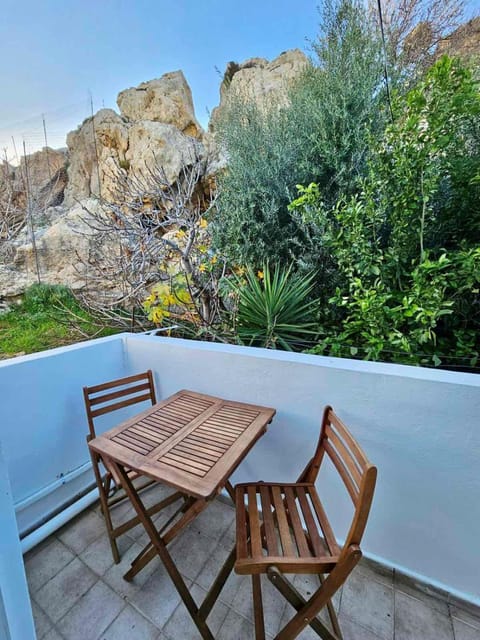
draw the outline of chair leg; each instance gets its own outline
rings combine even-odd
[[[120,556],[115,537],[113,534],[114,529],[109,509],[108,498],[100,471],[98,460],[97,456],[90,450],[92,465],[98,489],[101,506],[101,508],[105,521],[113,558],[115,564],[120,564]]]
[[[263,611],[263,604],[261,586],[261,577],[258,573],[251,576],[252,580],[252,589],[254,613],[255,631],[255,640],[265,640],[264,616]]]
[[[338,635],[340,639],[342,635],[335,609],[333,603],[331,599],[329,599],[326,605],[329,616],[334,633]],[[324,576],[321,574],[318,575],[321,584],[323,585],[325,580]]]
[[[304,608],[307,603],[297,590],[293,586],[284,576],[280,571],[274,567],[269,567],[267,575],[269,579],[291,605],[299,612]],[[280,638],[283,640],[291,640],[297,636],[305,626],[309,624],[319,637],[325,640],[342,640],[341,634],[331,633],[329,629],[317,618],[313,617],[308,623],[305,619],[302,628],[290,630],[284,634],[285,630],[289,623],[284,627],[276,637],[276,640]],[[322,609],[320,608],[316,613]]]
[[[275,640],[292,640],[308,625],[312,626],[324,640],[342,640],[338,635],[329,631],[316,617],[319,611],[324,608],[344,582],[353,569],[358,563],[362,555],[358,545],[351,545],[343,551],[341,559],[319,588],[307,602],[300,595],[284,577],[282,573],[274,566],[269,567],[267,574],[274,584],[285,596],[297,610],[297,613],[276,636]],[[314,626],[318,626],[318,630]]]
[[[236,557],[236,545],[230,553],[211,587],[201,605],[199,611],[200,615],[206,620],[227,580],[233,568]]]
[[[203,640],[214,640],[214,637],[209,628],[205,620],[200,614],[200,610],[193,598],[186,584],[174,562],[167,548],[166,544],[156,529],[147,511],[125,471],[121,466],[114,462],[114,465],[121,479],[123,487],[138,515],[149,537],[174,585],[191,616]]]

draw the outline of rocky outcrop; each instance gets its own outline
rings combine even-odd
[[[0,174],[0,211],[4,211],[8,207],[18,213],[18,217],[24,217],[27,206],[27,197],[30,197],[30,206],[34,216],[39,211],[43,211],[50,207],[61,205],[64,199],[64,193],[67,183],[67,156],[66,151],[46,148],[22,158],[19,165],[15,167],[10,165],[2,164]]]
[[[247,99],[255,101],[260,107],[271,103],[272,99],[281,105],[287,98],[288,90],[292,83],[308,65],[308,60],[304,53],[297,49],[284,52],[270,62],[262,58],[253,58],[241,63],[230,62],[227,66],[220,89],[220,104],[212,113],[209,129],[213,131],[231,95],[239,95]]]
[[[191,91],[181,71],[166,74],[160,78],[121,92],[117,100],[121,114],[109,109],[104,109],[82,123],[78,129],[67,136],[67,143],[70,157],[69,182],[65,197],[65,206],[70,206],[86,197],[94,195],[109,199],[115,198],[119,170],[129,175],[139,174],[154,162],[162,166],[169,180],[175,181],[182,168],[194,151],[203,156],[204,152],[202,141],[204,133],[195,117]]]
[[[112,167],[121,166],[125,161],[125,157],[128,147],[128,125],[115,111],[108,109],[102,109],[91,118],[86,119],[76,130],[69,133],[67,137],[67,144],[69,152],[68,186],[65,193],[65,203],[67,207],[73,206],[76,202],[94,195],[106,195],[111,191],[114,181],[112,174]]]
[[[126,157],[128,165],[127,171],[136,175],[140,174],[145,168],[155,163],[162,167],[169,182],[175,182],[184,166],[191,163],[192,156],[196,154],[201,157],[205,155],[205,149],[203,144],[194,138],[185,135],[175,126],[158,122],[144,120],[132,124],[129,130],[129,147]]]
[[[142,83],[137,87],[124,90],[118,95],[117,103],[123,117],[131,121],[151,121],[172,125],[186,135],[193,137],[201,137],[203,131],[195,117],[192,92],[181,70],[164,74],[161,78]]]
[[[467,61],[480,60],[480,17],[475,17],[459,27],[446,38],[439,42],[436,53],[437,57],[446,53],[452,56],[458,56]]]
[[[66,212],[62,207],[52,208],[46,211],[45,227],[40,227],[41,220],[35,219],[35,241],[36,253],[27,228],[17,240],[12,261],[0,263],[0,280],[1,286],[0,295],[8,297],[15,297],[22,294],[25,288],[38,281],[36,261],[37,257],[41,281],[50,284],[67,284],[74,289],[83,286],[84,282],[79,271],[80,267],[79,256],[88,257],[88,239],[77,231],[87,228],[83,221],[85,212],[80,204]],[[96,206],[97,200],[88,202],[89,206]]]
[[[207,198],[214,186],[215,175],[225,167],[226,162],[215,141],[214,133],[205,133],[196,120],[191,92],[182,72],[176,71],[121,92],[118,97],[119,114],[110,109],[102,109],[67,135],[68,157],[68,183],[66,187],[66,153],[48,150],[50,169],[58,184],[58,190],[49,190],[52,183],[41,158],[46,158],[45,151],[32,155],[29,168],[38,193],[51,194],[34,213],[34,226],[40,274],[43,282],[81,288],[84,284],[80,269],[84,259],[91,259],[85,224],[86,209],[91,211],[100,205],[97,196],[111,200],[118,196],[119,172],[122,178],[138,176],[154,163],[163,167],[168,180],[175,183],[186,164],[190,164],[194,156],[204,159],[206,169],[202,185],[203,197]],[[221,111],[231,91],[240,91],[260,102],[276,95],[280,101],[285,99],[288,85],[307,63],[306,58],[299,50],[282,54],[272,62],[259,58],[228,66],[221,89],[221,100],[216,112]],[[36,257],[29,230],[25,229],[15,240],[0,246],[0,296],[12,297],[21,294],[26,287],[36,281]],[[21,175],[22,167],[15,169],[10,168],[16,180]],[[47,204],[59,204],[65,195],[63,206],[47,208]],[[106,288],[114,285],[106,281]]]

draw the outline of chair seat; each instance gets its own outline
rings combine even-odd
[[[314,574],[330,572],[338,562],[340,550],[314,485],[310,483],[277,484],[260,482],[236,485],[235,490],[237,521],[237,557],[234,570],[240,574],[266,573],[269,567],[275,566],[284,573],[310,573]]]

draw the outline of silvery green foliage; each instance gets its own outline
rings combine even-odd
[[[312,45],[312,62],[291,89],[289,103],[254,104],[239,95],[233,96],[219,123],[218,136],[228,158],[228,169],[220,179],[214,230],[215,242],[235,263],[260,265],[263,261],[300,261],[306,268],[317,267],[323,256],[317,238],[312,239],[287,206],[296,193],[296,185],[316,182],[328,203],[334,203],[340,192],[352,192],[363,172],[368,141],[372,128],[381,127],[383,119],[382,67],[379,42],[375,28],[363,5],[356,0],[327,0],[321,11],[321,26],[318,38]]]

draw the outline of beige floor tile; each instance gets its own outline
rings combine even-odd
[[[230,549],[235,545],[236,539],[236,524],[235,519],[233,521],[224,533],[220,541],[224,546]]]
[[[130,583],[123,579],[123,575],[130,569],[131,563],[142,549],[138,544],[135,543],[122,555],[120,564],[114,564],[107,570],[102,579],[123,598],[130,600],[155,571],[161,566],[160,560],[156,558],[140,571]]]
[[[451,618],[428,606],[422,601],[407,595],[396,590],[395,597],[395,640],[454,640],[452,621]]]
[[[380,637],[378,636],[370,630],[360,626],[345,616],[340,615],[339,620],[340,627],[343,635],[343,640],[380,640]],[[420,638],[417,640],[421,640]]]
[[[152,520],[157,531],[161,531],[162,528],[177,511],[183,502],[179,500],[163,509],[161,512],[152,516]],[[144,546],[150,539],[142,524],[139,524],[127,533],[139,544]],[[169,526],[181,517],[178,515],[177,517]]]
[[[218,640],[253,640],[255,636],[253,623],[231,609],[222,625],[218,634]],[[272,638],[267,634],[267,639]]]
[[[188,611],[182,601],[177,607],[166,625],[163,627],[162,632],[169,640],[200,640],[201,636]],[[229,610],[226,605],[217,601],[208,618],[207,623],[213,635],[216,636]],[[206,595],[206,591],[197,585],[193,585],[191,589],[191,593],[198,606],[200,605]]]
[[[394,580],[394,574],[393,570],[383,566],[373,561],[363,558],[353,572],[361,572],[370,579],[383,583],[388,586],[392,587]]]
[[[96,575],[77,558],[75,558],[54,577],[36,592],[33,597],[54,623],[61,619],[71,608],[93,585],[97,579]]]
[[[182,532],[169,548],[172,557],[177,567],[181,573],[191,580],[195,580],[206,563],[209,558],[214,554],[217,544],[212,538],[205,536],[194,529],[189,527]]]
[[[480,611],[478,607],[472,604],[467,603],[463,602],[461,606],[459,605],[450,604],[449,608],[451,613],[452,617],[456,618],[470,626],[471,626],[480,630]]]
[[[32,610],[34,622],[37,638],[37,640],[41,640],[52,628],[52,624],[48,617],[38,605],[34,602],[32,602]]]
[[[395,574],[394,585],[396,590],[422,601],[428,606],[447,616],[449,615],[448,603],[448,593],[421,583],[407,576],[397,573]]]
[[[125,605],[124,600],[105,584],[99,581],[81,598],[57,624],[57,628],[66,640],[96,640],[99,636],[117,616]]]
[[[101,536],[106,534],[106,531],[104,519],[95,513],[94,511],[88,510],[79,515],[61,529],[58,533],[58,538],[70,549],[77,554],[81,553],[85,549],[93,542]]]
[[[25,562],[25,570],[30,591],[33,593],[45,584],[52,578],[62,569],[73,560],[74,554],[59,541],[52,537],[48,539],[48,543],[43,546],[37,553],[27,558]]]
[[[394,608],[394,598],[393,589],[379,582],[373,581],[368,578],[362,573],[357,571],[350,575],[343,587],[341,601],[340,612],[355,623],[372,631],[384,640],[392,640],[393,636]]]
[[[106,572],[114,563],[109,539],[105,531],[105,534],[93,542],[78,555],[85,564],[97,574],[102,577]],[[125,535],[117,537],[117,545],[119,552],[121,558],[134,543],[132,539]]]
[[[235,512],[233,508],[222,501],[217,499],[211,502],[207,507],[193,522],[189,527],[194,530],[217,541],[221,539],[233,522],[235,517]]]
[[[319,586],[319,581],[317,577],[313,575],[286,575],[287,578],[305,599],[310,598]],[[296,614],[296,610],[285,600],[285,607],[280,624],[279,629],[283,628],[291,619]],[[303,630],[299,636],[299,640],[313,640],[318,637],[315,631],[309,627]],[[325,608],[320,612],[319,617],[322,621],[327,623],[329,629],[330,621]],[[334,605],[337,612],[339,610],[341,598],[341,592],[337,592],[334,598]]]
[[[131,606],[127,605],[112,623],[105,632],[102,633],[99,640],[155,640],[159,639],[160,633],[158,628],[156,627],[135,609]]]
[[[137,609],[155,625],[161,629],[166,623],[177,607],[180,601],[180,597],[174,585],[163,566],[160,566],[147,580],[140,590],[137,591],[131,600],[131,604]],[[186,587],[190,587],[191,582],[189,581]]]
[[[454,631],[454,636],[455,640],[480,640],[480,629],[471,626],[460,620],[456,618],[452,618],[453,625]]]
[[[196,580],[203,588],[207,589],[211,586],[222,567],[231,550],[226,548],[221,542],[215,546],[215,550],[207,560]]]
[[[43,640],[65,640],[60,634],[57,630],[53,629],[51,631],[47,633],[48,634],[44,636]]]
[[[274,636],[279,630],[286,603],[283,597],[268,580],[264,575],[261,580],[264,617],[264,621],[266,633]],[[231,606],[236,611],[248,619],[253,621],[254,617],[252,590],[252,584],[251,579],[249,576],[242,584],[234,598]]]

